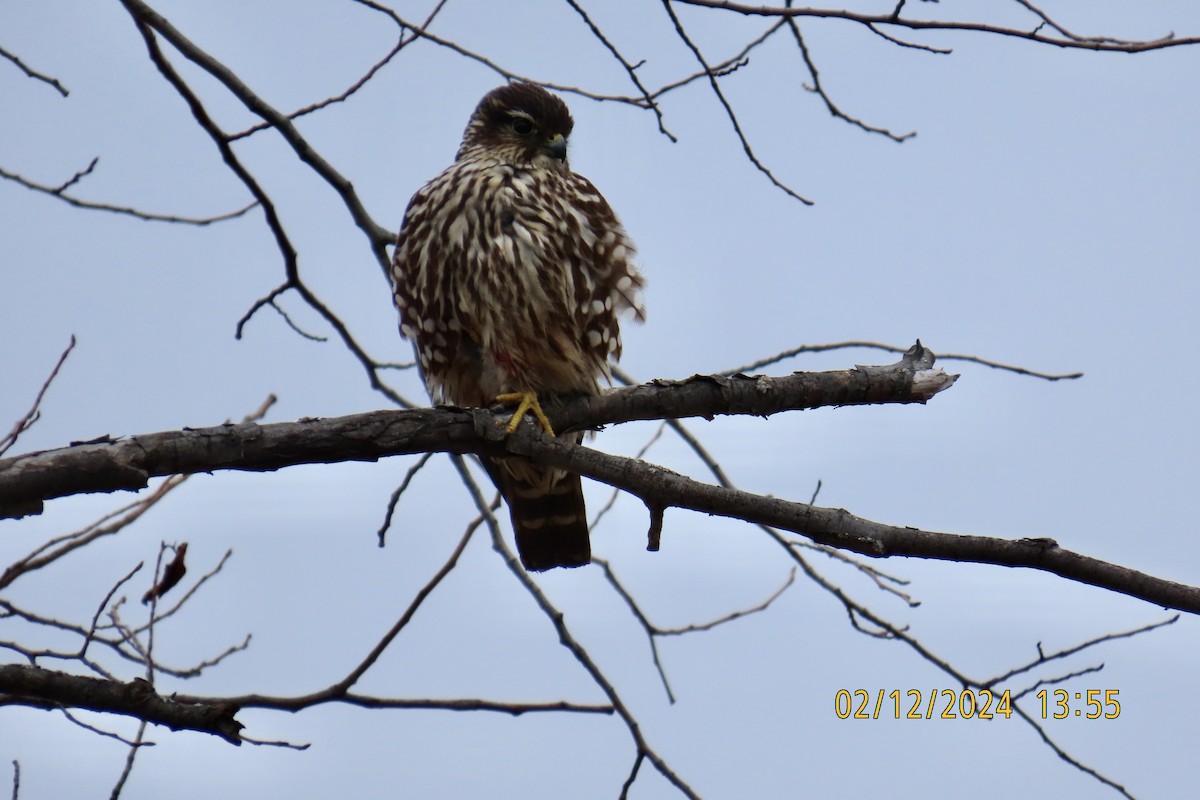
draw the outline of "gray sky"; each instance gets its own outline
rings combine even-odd
[[[571,165],[602,189],[639,247],[650,319],[625,328],[625,369],[643,379],[722,371],[803,343],[864,339],[964,353],[1051,372],[1084,371],[1082,381],[1050,383],[948,361],[960,382],[926,407],[851,408],[690,424],[742,489],[805,501],[822,480],[819,502],[885,523],[1008,537],[1053,536],[1065,547],[1187,584],[1200,583],[1193,500],[1200,440],[1195,413],[1200,197],[1200,49],[1128,55],[1077,52],[973,34],[912,35],[952,56],[898,48],[851,25],[828,21],[803,26],[826,89],[848,114],[917,137],[900,145],[833,120],[803,85],[809,78],[789,37],[776,37],[722,84],[760,158],[815,206],[792,201],[750,166],[709,88],[699,83],[663,98],[670,143],[647,112],[566,96],[576,119]],[[272,312],[259,313],[236,342],[233,327],[252,302],[283,281],[282,263],[259,213],[204,229],[85,212],[4,181],[0,186],[0,429],[21,415],[72,333],[80,342],[18,451],[241,418],[273,391],[272,421],[368,411],[386,405],[343,347],[301,340]],[[703,797],[1118,796],[1061,761],[1023,721],[839,721],[832,710],[837,689],[957,689],[905,646],[853,632],[840,603],[803,577],[765,613],[659,645],[678,703],[667,704],[641,630],[594,567],[537,578],[636,713],[652,746]],[[235,549],[223,574],[157,635],[156,654],[178,666],[208,657],[253,631],[253,646],[192,683],[163,679],[160,691],[305,693],[329,685],[357,663],[449,553],[474,511],[446,459],[438,457],[403,500],[386,549],[374,540],[389,495],[411,460],[195,477],[133,527],[11,587],[5,598],[43,613],[86,621],[113,582],[166,541],[185,541],[197,576]],[[244,711],[248,736],[313,743],[307,752],[230,745],[205,735],[154,730],[122,797],[616,797],[634,757],[625,726],[610,717],[378,712],[331,706],[296,715]],[[158,76],[120,3],[0,3],[0,45],[70,88],[67,100],[0,61],[0,167],[54,185],[101,156],[80,197],[182,216],[226,213],[250,200],[172,89]],[[1029,571],[901,559],[875,565],[905,578],[920,607],[910,610],[849,568],[813,557],[822,573],[969,675],[987,679],[1048,651],[1169,617],[1160,608]],[[557,642],[553,630],[479,534],[459,566],[361,685],[379,695],[602,702],[602,695]],[[442,48],[414,43],[353,98],[301,122],[301,131],[354,185],[378,222],[396,228],[410,194],[451,160],[470,109],[500,78]],[[1192,618],[1162,631],[1109,645],[1035,673],[1046,678],[1102,662],[1105,670],[1067,683],[1068,690],[1118,689],[1119,719],[1046,721],[1045,730],[1062,748],[1143,798],[1180,797],[1200,779],[1187,700],[1200,660]],[[279,109],[291,110],[340,91],[389,50],[395,30],[384,18],[352,3],[175,2],[153,5]],[[645,553],[645,509],[624,497],[592,536],[654,621],[667,627],[703,621],[760,602],[786,580],[790,563],[754,527],[668,510],[662,552]],[[270,132],[236,146],[274,198],[301,255],[301,273],[376,358],[407,361],[385,281],[337,198]],[[566,4],[452,1],[431,30],[537,79],[626,95],[629,81]],[[21,761],[23,798],[107,796],[126,750],[47,712],[0,710],[0,765]],[[588,8],[652,87],[695,71],[659,5],[624,1]],[[1046,11],[1081,33],[1137,38],[1200,34],[1200,7],[1180,1],[1122,6],[1061,2]],[[51,502],[41,517],[0,523],[2,564],[128,500],[94,495]],[[728,57],[769,22],[681,8],[681,16],[712,61]],[[213,81],[170,53],[228,131],[256,121]],[[1015,3],[941,3],[912,11],[1033,27]],[[775,374],[895,360],[873,351],[839,351],[770,367]],[[682,443],[665,436],[647,458],[699,478],[706,473]],[[593,444],[609,452],[636,453],[654,427],[631,425],[605,432]],[[633,797],[679,796],[645,766]],[[283,305],[306,330],[331,333],[292,295]],[[409,399],[425,400],[414,373],[396,381]],[[397,3],[401,15],[423,20],[431,3]],[[30,636],[10,620],[0,620],[0,640]],[[128,720],[85,718],[130,735]],[[609,492],[587,486],[593,510]]]

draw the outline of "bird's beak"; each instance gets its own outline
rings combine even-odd
[[[566,159],[567,153],[567,139],[561,134],[556,134],[545,142],[544,148],[551,156],[561,161]]]

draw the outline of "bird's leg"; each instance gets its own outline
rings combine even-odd
[[[510,434],[515,432],[526,413],[532,412],[541,428],[551,437],[555,436],[555,432],[539,404],[536,392],[528,391],[504,393],[496,397],[496,401],[500,403],[517,406],[507,426],[506,432]]]

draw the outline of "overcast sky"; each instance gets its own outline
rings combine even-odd
[[[625,369],[643,380],[719,372],[801,344],[863,339],[965,354],[1085,378],[1053,383],[951,361],[959,383],[927,405],[850,408],[689,424],[741,488],[791,499],[817,501],[883,523],[1014,538],[1052,536],[1064,547],[1186,584],[1200,584],[1200,545],[1195,534],[1200,263],[1200,49],[1100,55],[969,33],[896,34],[954,54],[900,48],[851,24],[821,20],[802,27],[825,88],[847,114],[916,137],[899,144],[835,120],[803,85],[811,80],[789,35],[777,36],[721,83],[761,161],[815,206],[789,199],[749,164],[711,89],[700,81],[662,99],[672,144],[643,110],[566,95],[576,120],[570,163],[604,192],[640,250],[649,321],[625,327]],[[239,419],[275,392],[271,421],[353,413],[387,406],[327,326],[292,294],[281,302],[298,325],[331,341],[305,341],[268,309],[233,339],[238,318],[283,279],[282,262],[260,212],[202,229],[79,210],[6,181],[0,185],[0,431],[23,413],[71,335],[79,342],[18,451]],[[767,612],[659,644],[678,703],[668,704],[640,628],[595,566],[537,577],[638,717],[649,742],[702,797],[1118,797],[1065,763],[1022,720],[841,721],[833,713],[837,689],[958,689],[908,647],[854,632],[839,601],[802,576]],[[385,550],[374,534],[410,460],[196,476],[134,526],[10,587],[5,600],[82,624],[116,580],[166,542],[187,541],[194,576],[235,550],[224,572],[156,635],[157,656],[187,666],[253,634],[252,647],[192,682],[161,680],[161,692],[298,694],[326,687],[356,665],[448,555],[475,511],[445,457],[436,457],[402,501]],[[153,729],[122,798],[617,797],[634,758],[627,730],[615,717],[375,711],[332,706],[299,713],[242,712],[250,737],[312,743],[308,751],[229,745],[210,736]],[[0,2],[0,46],[69,88],[67,99],[0,60],[0,168],[55,185],[100,156],[79,197],[162,213],[203,216],[235,210],[251,199],[148,58],[140,36],[118,2]],[[908,560],[881,563],[922,605],[909,609],[856,571],[816,555],[815,568],[974,679],[987,679],[1049,651],[1170,617],[1157,607],[1032,571]],[[382,696],[598,703],[604,699],[479,533],[457,568],[360,686]],[[376,221],[395,230],[410,195],[451,160],[470,111],[502,78],[446,49],[416,42],[352,98],[298,123],[307,138],[353,184]],[[1067,752],[1143,798],[1184,797],[1200,778],[1190,697],[1200,660],[1195,619],[1044,667],[1012,688],[1103,662],[1105,668],[1064,687],[1119,690],[1119,719],[1046,721],[1043,729]],[[152,5],[280,110],[296,109],[348,87],[393,45],[397,30],[386,18],[352,2],[172,2]],[[668,510],[661,553],[645,553],[645,508],[624,497],[592,537],[656,624],[685,626],[757,604],[787,580],[791,562],[753,526]],[[377,359],[408,360],[385,280],[338,198],[270,131],[235,146],[274,199],[300,254],[301,274]],[[430,29],[532,78],[622,95],[634,92],[624,72],[565,3],[451,0]],[[12,760],[21,761],[21,799],[108,796],[127,748],[43,711],[0,709],[0,785]],[[658,3],[592,2],[587,9],[653,88],[697,69]],[[1130,38],[1200,35],[1200,5],[1177,0],[1127,5],[1057,2],[1045,10],[1080,33]],[[0,522],[0,564],[116,508],[128,495],[53,500],[39,518]],[[729,57],[771,21],[678,9],[711,62]],[[1017,2],[911,3],[905,12],[1034,27]],[[168,51],[228,131],[257,121],[212,79]],[[770,366],[771,374],[894,361],[890,354],[854,349]],[[666,434],[646,458],[699,478],[707,474],[682,443]],[[653,434],[653,424],[607,430],[593,445],[631,455]],[[645,765],[632,797],[679,796]],[[14,621],[0,618],[0,640],[40,641]],[[424,403],[416,374],[397,374],[397,389]],[[132,736],[129,720],[87,715],[91,723]],[[433,3],[395,3],[402,16],[423,20]],[[589,506],[600,508],[609,490],[589,484]]]

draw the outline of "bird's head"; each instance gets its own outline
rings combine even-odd
[[[538,166],[561,170],[567,170],[567,139],[574,126],[567,105],[558,97],[538,86],[526,83],[514,82],[497,88],[485,95],[470,118],[458,155],[459,160],[469,154],[487,155],[517,166]]]

